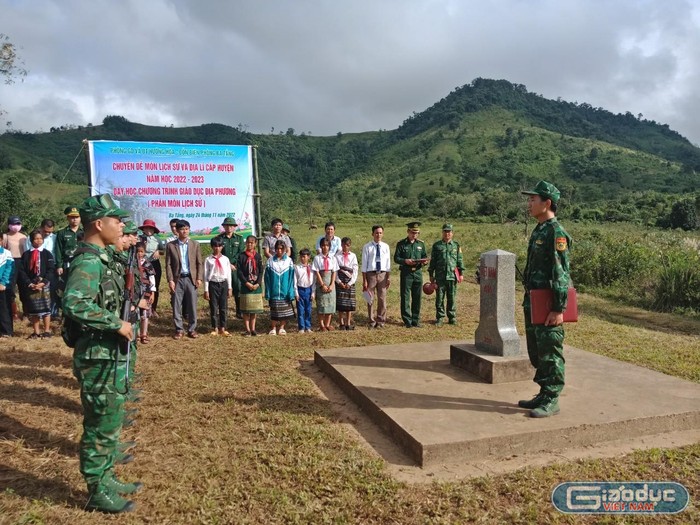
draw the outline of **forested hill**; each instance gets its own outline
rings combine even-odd
[[[666,159],[687,164],[700,172],[700,150],[667,125],[643,119],[641,114],[635,116],[630,112],[623,114],[614,114],[600,107],[594,107],[589,104],[547,99],[535,93],[528,92],[524,85],[511,83],[507,81],[478,78],[471,83],[458,88],[428,109],[410,117],[397,129],[396,138],[401,139],[416,135],[431,128],[441,126],[458,127],[465,114],[478,112],[495,106],[510,110],[544,129],[570,136],[598,140],[660,156]]]
[[[325,218],[343,213],[373,213],[417,217],[453,217],[495,221],[516,220],[522,217],[522,203],[513,195],[543,178],[553,181],[563,191],[561,214],[574,219],[600,221],[634,221],[652,225],[669,224],[672,207],[682,202],[689,214],[700,204],[700,150],[667,125],[572,102],[550,100],[504,80],[478,79],[456,90],[426,110],[408,117],[398,129],[320,137],[291,129],[271,134],[250,134],[242,123],[235,127],[214,123],[184,128],[148,126],[130,122],[121,116],[107,116],[100,125],[60,125],[45,133],[8,132],[0,136],[0,184],[11,189],[18,182],[33,181],[23,187],[35,203],[43,197],[42,206],[29,205],[24,214],[51,207],[54,212],[73,199],[86,180],[86,167],[80,151],[82,139],[257,145],[264,220],[275,214],[297,220],[317,215]],[[0,192],[0,215],[17,208],[24,197],[10,199]]]

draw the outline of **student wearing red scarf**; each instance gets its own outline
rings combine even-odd
[[[240,308],[245,325],[245,329],[244,336],[257,336],[256,327],[256,314],[263,313],[262,290],[262,285],[264,269],[260,255],[256,250],[257,237],[251,235],[246,238],[245,251],[240,254],[238,258],[237,271],[239,280],[241,284],[240,301]]]
[[[29,316],[33,326],[33,333],[28,337],[32,339],[45,338],[52,336],[50,327],[51,315],[51,303],[50,280],[55,270],[55,261],[50,251],[43,248],[43,233],[37,229],[30,232],[31,249],[26,251],[22,255],[18,270],[18,280],[24,313]],[[41,326],[43,320],[43,330]]]

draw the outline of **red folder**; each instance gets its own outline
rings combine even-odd
[[[553,291],[550,289],[534,289],[529,292],[530,297],[531,315],[531,320],[532,324],[544,324],[547,317],[552,310],[553,296]],[[564,318],[564,322],[577,322],[578,318],[578,314],[577,297],[575,288],[571,287],[568,291],[567,307],[563,314]]]

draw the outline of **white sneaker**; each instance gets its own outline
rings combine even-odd
[[[286,335],[287,333],[285,329],[280,329],[279,334],[280,335]]]
[[[268,334],[269,335],[277,335],[277,333],[275,329],[273,327],[273,330],[272,328]]]

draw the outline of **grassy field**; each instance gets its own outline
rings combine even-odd
[[[0,524],[195,523],[375,523],[380,524],[531,523],[700,523],[700,511],[694,500],[700,492],[700,444],[679,448],[646,450],[610,460],[579,460],[475,479],[414,484],[394,480],[384,460],[341,423],[338,413],[305,372],[316,349],[374,344],[473,338],[478,321],[478,285],[469,281],[459,291],[459,326],[436,327],[428,322],[434,318],[434,295],[423,302],[424,329],[406,331],[399,318],[397,275],[389,293],[389,324],[385,330],[303,334],[291,333],[285,337],[240,338],[241,321],[231,322],[235,336],[225,340],[204,336],[196,340],[172,341],[168,309],[153,323],[151,344],[140,345],[138,367],[143,373],[144,397],[136,426],[124,431],[124,439],[137,439],[136,461],[117,470],[121,478],[144,481],[146,489],[135,497],[138,507],[135,513],[113,518],[81,511],[87,495],[78,469],[77,446],[82,430],[78,386],[71,373],[71,351],[56,337],[47,341],[29,341],[26,323],[16,323],[18,338],[0,341]],[[700,383],[700,319],[652,313],[585,294],[581,296],[581,322],[567,327],[567,344]],[[563,480],[638,480],[677,480],[691,491],[691,506],[680,515],[664,517],[571,517],[555,511],[549,500],[552,489]],[[480,252],[500,247],[524,255],[524,227],[456,224],[455,238],[463,243],[467,267],[475,266]],[[364,218],[353,227],[349,221],[338,222],[338,235],[350,234],[356,253],[369,238],[371,222]],[[386,224],[386,239],[392,247],[405,233],[405,226],[397,221]],[[300,248],[311,243],[321,231],[298,230],[291,225]],[[423,224],[421,237],[429,243],[438,238],[440,224]],[[208,316],[202,299],[199,312],[201,334],[208,333]],[[258,332],[266,333],[270,321],[262,315]],[[360,326],[367,319],[362,310],[355,318]]]

